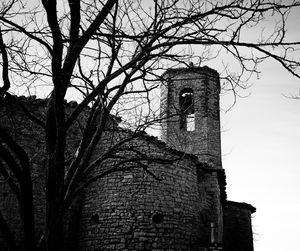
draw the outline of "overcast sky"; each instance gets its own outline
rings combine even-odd
[[[255,242],[255,251],[263,251],[270,250],[274,251],[293,250],[299,250],[300,222],[300,142],[300,100],[289,99],[283,95],[299,95],[300,87],[300,80],[293,77],[278,64],[271,61],[266,61],[261,68],[262,78],[258,80],[252,79],[253,85],[250,89],[251,95],[244,99],[239,99],[233,109],[226,113],[222,113],[222,131],[223,165],[227,175],[227,189],[228,199],[238,201],[250,203],[258,209],[254,215],[253,224]],[[293,20],[289,27],[293,37],[300,39],[300,32],[299,28],[300,20],[300,12],[293,14]],[[226,97],[221,98],[222,103],[226,102]]]
[[[299,166],[300,160],[300,100],[287,99],[282,94],[299,93],[300,81],[292,78],[276,67],[266,70],[262,79],[256,82],[252,88],[250,97],[239,101],[232,110],[222,116],[222,127],[223,165],[227,174],[227,192],[230,200],[243,201],[251,204],[257,208],[253,221],[256,251],[270,250],[274,251],[291,250],[299,250],[298,239],[300,235],[300,215],[300,170]]]

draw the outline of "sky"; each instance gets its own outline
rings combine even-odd
[[[300,95],[300,80],[292,76],[277,63],[267,59],[261,66],[262,77],[258,80],[251,78],[252,87],[248,90],[250,94],[247,98],[239,99],[235,105],[230,111],[221,113],[223,167],[226,171],[227,181],[227,191],[228,199],[252,204],[257,210],[252,219],[255,251],[266,251],[299,250],[298,239],[300,235],[300,167],[300,101],[286,97]],[[289,25],[290,38],[300,38],[300,31],[298,27],[300,22],[300,9],[292,13]],[[221,99],[221,108],[228,101],[225,95]]]
[[[249,90],[250,96],[239,100],[230,111],[221,113],[223,167],[226,171],[227,179],[227,194],[229,200],[249,203],[258,209],[253,215],[253,226],[255,251],[266,251],[299,250],[298,239],[300,235],[300,194],[300,111],[300,101],[284,97],[299,94],[300,86],[300,80],[293,77],[280,66],[271,61],[266,61],[261,68],[262,75],[261,79],[252,81],[253,85]],[[221,107],[226,101],[226,96],[221,98]]]

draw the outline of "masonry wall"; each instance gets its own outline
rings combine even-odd
[[[145,154],[149,157],[149,161],[143,162],[144,167],[130,163],[120,166],[119,170],[104,177],[87,188],[84,195],[78,198],[73,207],[73,213],[69,215],[70,224],[67,228],[67,240],[65,248],[69,250],[127,250],[147,250],[151,249],[162,250],[172,249],[177,250],[201,250],[208,245],[210,238],[210,222],[219,222],[221,205],[219,195],[219,188],[216,174],[204,170],[199,164],[195,156],[188,157],[185,153],[176,151],[154,138],[141,135],[136,138],[119,152],[119,157],[134,158],[133,149],[141,154]],[[34,196],[36,227],[36,240],[38,241],[44,231],[45,207],[45,189],[44,185],[46,156],[44,148],[45,144],[43,131],[40,127],[29,121],[19,107],[8,101],[1,99],[0,119],[2,127],[6,128],[28,154],[31,162],[32,176],[34,183]],[[0,183],[0,208],[19,242],[19,247],[22,251],[22,242],[23,234],[17,201],[4,181]],[[98,145],[93,160],[99,157],[113,144],[131,135],[128,133],[113,131],[106,133],[102,143]],[[26,107],[42,120],[47,100],[41,100],[21,98]],[[68,137],[68,144],[67,155],[74,153],[80,134],[79,128],[73,128]],[[98,167],[93,175],[98,174],[116,165],[120,159],[110,159],[102,165]],[[6,250],[3,240],[0,233],[0,250]],[[166,160],[164,163],[155,162],[154,159]]]
[[[219,76],[217,72],[207,67],[194,67],[190,68],[169,69],[163,76],[164,80],[161,86],[161,114],[164,119],[162,123],[162,139],[172,147],[176,149],[197,155],[200,161],[212,162],[216,168],[221,168],[221,149],[220,128],[219,105],[219,95],[220,89]],[[187,88],[193,89],[194,99],[195,121],[195,131],[188,131],[180,129],[180,108],[179,99],[181,91]]]
[[[224,210],[224,251],[254,251],[253,244],[253,238],[251,218],[251,214],[255,212],[256,209],[252,206],[248,204],[244,203],[240,203],[228,201],[226,206]]]
[[[210,243],[210,222],[219,222],[221,207],[217,177],[208,172],[203,170],[192,161],[172,153],[166,148],[162,148],[144,139],[138,139],[134,142],[140,151],[149,154],[152,161],[145,164],[146,169],[141,166],[120,167],[128,170],[117,171],[92,184],[86,191],[82,206],[82,212],[80,226],[79,242],[80,250],[138,250],[203,250]],[[155,158],[163,158],[171,163],[152,163]],[[110,168],[109,164],[105,166],[99,166],[96,172],[100,173]]]
[[[204,251],[210,242],[210,224],[214,223],[217,227],[216,237],[218,242],[224,241],[226,250],[253,251],[251,225],[251,218],[249,218],[249,207],[244,207],[239,203],[230,202],[225,210],[224,219],[222,205],[225,199],[225,175],[220,183],[221,166],[214,166],[215,160],[210,161],[202,156],[197,157],[172,148],[152,137],[145,135],[132,135],[132,132],[112,128],[107,132],[93,155],[93,161],[99,158],[113,146],[126,138],[132,137],[130,143],[121,146],[105,161],[99,164],[91,176],[100,175],[114,168],[116,169],[87,187],[84,194],[75,201],[72,212],[68,217],[66,250],[154,250],[158,251],[173,250],[183,250]],[[36,236],[37,241],[44,230],[45,208],[44,182],[45,174],[44,169],[45,165],[44,136],[41,129],[26,119],[23,113],[18,107],[0,99],[0,122],[26,150],[30,157],[34,187],[35,212],[37,229]],[[0,175],[0,208],[14,232],[21,248],[22,246],[22,228],[16,201]],[[71,129],[68,138],[67,156],[73,155],[80,138],[80,131],[77,127]],[[47,100],[23,99],[25,105],[37,116],[41,116]],[[233,249],[240,240],[246,240],[241,244],[244,249]],[[7,250],[2,240],[0,232],[0,250]],[[81,118],[77,123],[84,123],[85,119]],[[238,236],[236,230],[240,231]],[[208,122],[203,118],[204,123]],[[122,165],[118,164],[123,161]]]
[[[209,202],[209,206],[205,209],[207,211],[202,216],[206,217],[205,222],[209,223],[214,223],[215,231],[215,241],[219,243],[223,243],[223,203],[226,198],[225,199],[223,194],[222,196],[222,189],[219,182],[218,173],[214,171],[211,171],[207,172],[206,170],[205,179],[206,180],[198,180],[198,182],[199,186],[203,187],[203,188],[206,193],[206,197],[210,199],[206,201]]]
[[[44,134],[41,128],[26,118],[21,109],[10,100],[2,98],[0,100],[0,123],[2,128],[6,129],[9,134],[17,141],[27,153],[29,157],[31,169],[31,176],[33,181],[36,227],[37,225],[36,237],[37,241],[41,237],[44,225],[43,216],[45,214],[44,193],[43,181],[45,176],[44,167]],[[0,173],[0,208],[4,218],[8,223],[13,232],[18,243],[17,246],[22,249],[22,241],[23,237],[22,222],[20,218],[20,214],[17,200],[15,196],[11,191],[8,185],[3,180],[3,178]],[[37,116],[39,116],[44,108],[45,100],[40,100],[34,103],[33,100],[24,98],[24,99],[19,100],[24,102],[26,107],[30,110]],[[0,231],[0,250],[6,250],[6,247]],[[41,116],[40,119],[44,119]]]
[[[45,179],[46,175],[45,168],[46,163],[45,144],[45,132],[41,127],[29,120],[22,109],[12,99],[0,97],[0,124],[26,152],[29,158],[31,171],[31,176],[33,184],[34,206],[34,213],[36,229],[35,233],[37,243],[43,234],[45,229]],[[4,219],[9,223],[9,227],[13,232],[19,249],[23,250],[23,232],[22,221],[20,218],[19,206],[16,198],[0,173],[0,209],[3,214]],[[45,120],[45,111],[48,100],[44,99],[37,99],[34,97],[18,97],[18,102],[20,102],[36,117],[43,121]],[[67,158],[74,153],[79,142],[80,136],[79,124],[84,122],[81,116],[81,122],[79,122],[69,130],[69,134],[67,138],[67,145],[66,154]],[[7,250],[6,246],[0,231],[0,250]],[[66,103],[66,107],[69,112],[73,109],[72,105]]]

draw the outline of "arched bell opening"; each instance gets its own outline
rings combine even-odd
[[[195,131],[195,119],[194,100],[194,93],[192,89],[190,88],[184,88],[180,93],[179,99],[180,109],[180,130],[187,131]]]

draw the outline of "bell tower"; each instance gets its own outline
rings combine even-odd
[[[162,138],[167,144],[176,149],[182,151],[198,156],[200,161],[213,163],[215,168],[222,168],[221,161],[221,148],[220,125],[219,102],[220,84],[218,72],[206,66],[202,67],[196,67],[169,69],[162,75],[163,81],[161,85],[161,106],[162,128]]]

